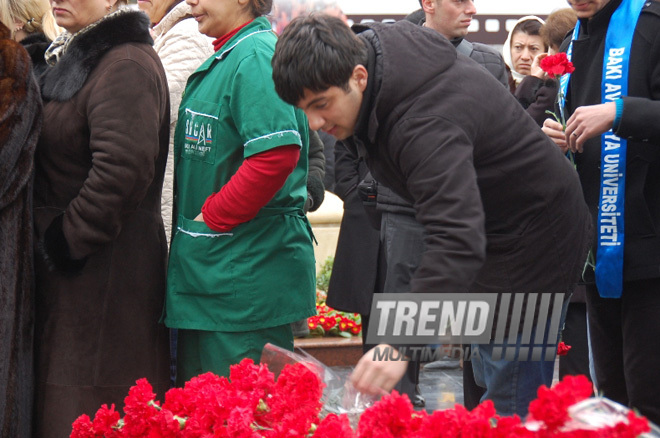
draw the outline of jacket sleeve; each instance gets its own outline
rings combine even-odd
[[[649,59],[648,63],[650,71],[648,71],[650,98],[634,97],[623,97],[623,110],[618,128],[615,134],[622,138],[638,141],[650,141],[657,144],[660,144],[660,125],[657,120],[660,120],[660,33],[655,32],[655,38],[648,53]],[[657,3],[656,6],[651,6],[657,8]]]
[[[325,174],[325,164],[324,145],[316,131],[309,130],[309,149],[308,156],[309,160],[308,169],[307,187],[308,197],[305,203],[304,211],[314,211],[319,208],[324,199],[325,190],[323,182]]]
[[[426,232],[425,249],[411,283],[411,292],[447,293],[467,292],[484,262],[486,249],[485,217],[473,161],[473,146],[468,134],[455,124],[438,117],[420,117],[400,122],[390,136],[389,143],[394,163],[398,163],[408,191],[414,200],[414,206],[417,220],[423,225]]]
[[[155,174],[155,164],[160,152],[160,131],[163,121],[167,122],[167,92],[164,78],[159,78],[156,64],[127,58],[116,62],[106,68],[94,87],[86,104],[86,115],[88,120],[92,166],[78,194],[68,205],[63,219],[62,228],[72,258],[77,259],[86,257],[117,237],[120,233],[124,216],[137,209],[147,192]]]
[[[337,141],[335,145],[335,194],[345,202],[350,195],[354,193],[361,178],[359,171],[360,167],[360,163],[357,152],[351,143],[351,139],[341,141]]]
[[[657,120],[660,120],[660,100],[654,100],[636,97],[623,97],[624,106],[622,115],[616,135],[629,140],[642,141],[649,141],[656,144],[660,143],[660,125]]]
[[[529,75],[524,78],[515,90],[515,96],[528,113],[536,122],[540,127],[547,118],[552,118],[552,116],[546,113],[546,110],[554,111],[559,115],[555,106],[558,90],[558,85],[557,81],[552,79],[545,81],[534,76]]]

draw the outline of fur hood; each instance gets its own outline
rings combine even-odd
[[[41,87],[44,100],[66,101],[72,98],[84,85],[89,75],[108,51],[117,46],[128,43],[145,43],[154,45],[149,30],[150,22],[145,13],[137,11],[129,11],[101,21],[97,25],[78,36],[72,41],[66,52],[55,66],[47,68],[41,79]]]

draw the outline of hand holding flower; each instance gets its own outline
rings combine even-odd
[[[583,152],[583,145],[589,139],[602,134],[612,128],[616,114],[616,105],[614,102],[578,107],[566,123],[565,134],[565,138],[569,148],[573,152]]]
[[[554,79],[559,80],[563,75],[572,73],[575,70],[573,65],[568,59],[565,53],[558,53],[558,54],[546,56],[541,59],[539,63],[541,69]],[[559,109],[559,116],[554,111],[545,111],[554,117],[558,124],[560,124],[564,131],[566,130],[566,124],[563,105],[563,91],[560,86],[556,102]],[[563,144],[558,141],[557,126],[553,127],[549,124],[544,123],[544,132],[559,145],[562,151],[566,152],[567,142]],[[567,152],[569,160],[575,165],[572,152]],[[546,126],[548,126],[547,130],[552,134],[546,133]]]
[[[549,118],[544,121],[542,130],[550,139],[558,145],[562,152],[567,153],[569,149],[564,130],[564,128],[561,123]]]

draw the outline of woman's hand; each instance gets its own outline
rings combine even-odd
[[[554,142],[558,145],[562,152],[566,153],[568,149],[568,145],[566,140],[566,136],[560,123],[548,117],[544,122],[542,129],[545,134]]]
[[[201,212],[200,213],[194,220],[195,221],[200,222],[204,222],[203,215]]]
[[[531,75],[543,80],[548,80],[548,75],[541,69],[540,64],[541,60],[548,56],[548,53],[540,53],[535,56],[530,69],[531,71]]]
[[[367,352],[359,361],[350,378],[352,383],[358,391],[367,394],[381,396],[389,393],[404,375],[408,365],[409,361],[399,360],[392,361],[386,360],[374,360],[374,353],[375,349],[385,350],[395,348],[385,344],[380,344]]]

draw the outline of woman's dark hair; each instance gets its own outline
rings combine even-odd
[[[348,91],[348,82],[356,65],[367,65],[368,55],[366,46],[341,19],[322,14],[313,13],[307,16],[300,16],[291,21],[279,38],[272,61],[273,75],[276,91],[283,100],[290,104],[295,105],[303,98],[305,89],[315,92],[325,91],[334,85]]]
[[[521,32],[529,35],[536,36],[540,36],[540,29],[542,28],[542,24],[540,21],[533,19],[529,19],[521,22],[516,25],[513,30],[511,34],[512,35],[518,32]]]
[[[249,0],[248,6],[253,16],[256,17],[269,14],[272,8],[273,4],[273,0]]]

